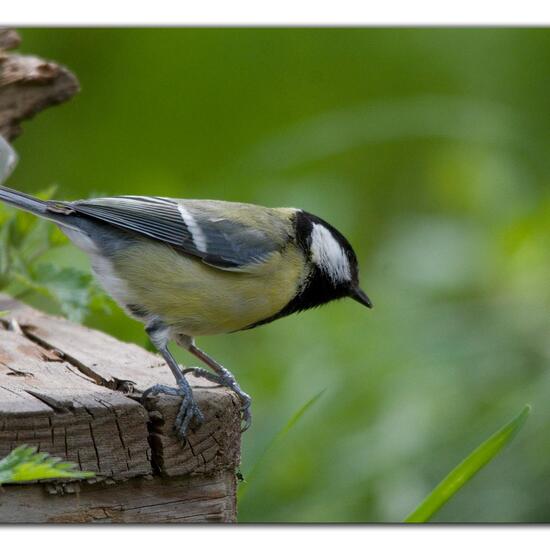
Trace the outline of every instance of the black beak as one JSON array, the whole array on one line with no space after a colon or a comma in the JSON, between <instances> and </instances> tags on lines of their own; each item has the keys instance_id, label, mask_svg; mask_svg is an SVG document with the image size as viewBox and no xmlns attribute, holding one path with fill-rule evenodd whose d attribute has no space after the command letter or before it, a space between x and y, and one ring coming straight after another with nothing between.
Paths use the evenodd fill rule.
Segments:
<instances>
[{"instance_id":1,"label":"black beak","mask_svg":"<svg viewBox=\"0 0 550 550\"><path fill-rule=\"evenodd\" d=\"M369 308L373 308L373 304L370 299L365 292L358 287L357 287L352 290L352 291L350 295L351 298L363 305Z\"/></svg>"}]
</instances>

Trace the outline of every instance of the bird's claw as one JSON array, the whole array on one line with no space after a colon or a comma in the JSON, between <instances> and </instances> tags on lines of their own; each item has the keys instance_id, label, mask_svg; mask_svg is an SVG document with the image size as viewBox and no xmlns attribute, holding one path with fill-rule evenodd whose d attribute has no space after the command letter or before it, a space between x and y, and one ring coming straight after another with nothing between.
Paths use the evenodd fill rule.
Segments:
<instances>
[{"instance_id":1,"label":"bird's claw","mask_svg":"<svg viewBox=\"0 0 550 550\"><path fill-rule=\"evenodd\" d=\"M176 396L181 395L180 389L165 385L161 384L156 384L142 392L142 397L145 398L162 394Z\"/></svg>"},{"instance_id":2,"label":"bird's claw","mask_svg":"<svg viewBox=\"0 0 550 550\"><path fill-rule=\"evenodd\" d=\"M251 399L246 404L241 407L241 422L242 420L241 432L244 432L250 428L252 421L252 416L250 408L251 408Z\"/></svg>"},{"instance_id":3,"label":"bird's claw","mask_svg":"<svg viewBox=\"0 0 550 550\"><path fill-rule=\"evenodd\" d=\"M204 415L194 400L189 401L184 398L176 417L174 425L175 430L178 437L181 441L185 442L189 425L193 420L196 425L201 425L204 421Z\"/></svg>"},{"instance_id":4,"label":"bird's claw","mask_svg":"<svg viewBox=\"0 0 550 550\"><path fill-rule=\"evenodd\" d=\"M189 373L196 377L201 377L228 388L235 392L241 401L241 418L242 422L241 433L249 429L252 423L251 404L251 397L243 391L232 377L218 375L199 367L189 367L182 371L183 375Z\"/></svg>"},{"instance_id":5,"label":"bird's claw","mask_svg":"<svg viewBox=\"0 0 550 550\"><path fill-rule=\"evenodd\" d=\"M177 388L160 384L156 384L143 392L143 397L146 398L150 396L154 396L162 393L163 394L174 396L182 396L182 401L180 407L175 419L174 428L179 439L185 443L188 429L192 421L197 425L204 423L204 416L194 399L191 390L182 384Z\"/></svg>"}]
</instances>

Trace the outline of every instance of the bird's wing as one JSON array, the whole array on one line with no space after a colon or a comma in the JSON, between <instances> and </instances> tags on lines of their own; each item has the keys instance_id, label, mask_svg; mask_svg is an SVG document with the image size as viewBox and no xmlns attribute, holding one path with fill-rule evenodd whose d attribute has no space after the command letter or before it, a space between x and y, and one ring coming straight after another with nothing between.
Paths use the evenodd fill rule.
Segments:
<instances>
[{"instance_id":1,"label":"bird's wing","mask_svg":"<svg viewBox=\"0 0 550 550\"><path fill-rule=\"evenodd\" d=\"M291 237L291 223L289 215L285 211L238 203L202 200L185 200L156 197L123 196L77 201L65 204L73 211L146 236L171 245L179 250L202 259L205 263L221 269L240 271L245 271L260 263L272 253L282 249Z\"/></svg>"}]
</instances>

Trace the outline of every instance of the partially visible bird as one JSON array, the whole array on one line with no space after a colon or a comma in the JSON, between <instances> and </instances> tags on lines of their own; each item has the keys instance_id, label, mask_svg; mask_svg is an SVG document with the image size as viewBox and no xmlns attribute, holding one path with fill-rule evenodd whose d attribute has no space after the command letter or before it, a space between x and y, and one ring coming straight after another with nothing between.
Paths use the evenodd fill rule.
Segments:
<instances>
[{"instance_id":1,"label":"partially visible bird","mask_svg":"<svg viewBox=\"0 0 550 550\"><path fill-rule=\"evenodd\" d=\"M229 388L241 399L244 430L251 424L250 396L243 391L231 373L195 345L195 336L233 332L259 326L296 312L318 306L339 298L349 297L370 308L373 304L359 286L357 258L351 246L341 233L319 217L297 208L269 208L255 205L211 200L178 199L150 196L123 196L74 201L42 200L0 185L0 200L54 222L74 244L90 256L93 270L103 287L129 315L143 322L151 341L166 361L176 380L177 388L157 384L145 391L145 395L163 393L183 396L175 427L180 438L184 439L191 422L201 423L204 419L184 374L190 371ZM171 339L212 369L195 368L182 370L168 349ZM4 180L14 162L6 157L12 148L4 141L0 146L0 173L4 165Z\"/></svg>"}]
</instances>

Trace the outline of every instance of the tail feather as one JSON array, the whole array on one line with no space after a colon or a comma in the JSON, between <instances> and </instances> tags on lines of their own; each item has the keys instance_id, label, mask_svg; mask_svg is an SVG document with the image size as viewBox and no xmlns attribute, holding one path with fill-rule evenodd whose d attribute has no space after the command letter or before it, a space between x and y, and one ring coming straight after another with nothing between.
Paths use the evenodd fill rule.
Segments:
<instances>
[{"instance_id":1,"label":"tail feather","mask_svg":"<svg viewBox=\"0 0 550 550\"><path fill-rule=\"evenodd\" d=\"M62 212L62 203L53 204L49 201L45 201L16 190L6 187L0 185L0 201L56 223L62 230L69 229L73 230L75 229L80 231L81 221L77 215L67 215L73 211L68 210Z\"/></svg>"},{"instance_id":2,"label":"tail feather","mask_svg":"<svg viewBox=\"0 0 550 550\"><path fill-rule=\"evenodd\" d=\"M21 209L43 217L52 218L53 216L47 214L47 203L42 200L13 189L2 186L0 186L0 200L6 203Z\"/></svg>"}]
</instances>

